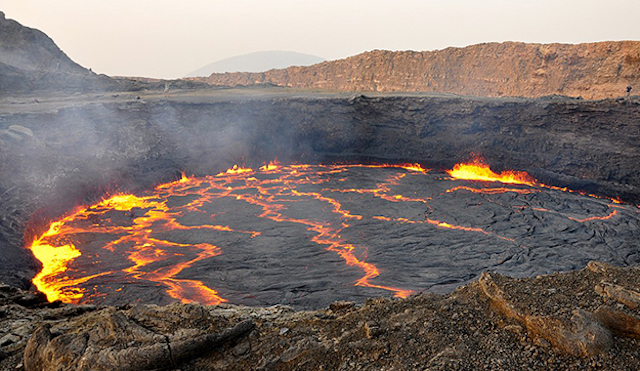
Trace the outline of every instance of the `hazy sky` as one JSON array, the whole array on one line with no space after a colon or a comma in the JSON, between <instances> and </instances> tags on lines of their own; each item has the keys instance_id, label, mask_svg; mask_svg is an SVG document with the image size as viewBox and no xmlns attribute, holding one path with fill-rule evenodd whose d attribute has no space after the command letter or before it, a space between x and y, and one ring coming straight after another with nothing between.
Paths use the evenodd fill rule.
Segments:
<instances>
[{"instance_id":1,"label":"hazy sky","mask_svg":"<svg viewBox=\"0 0 640 371\"><path fill-rule=\"evenodd\" d=\"M374 49L405 50L430 50L495 41L553 42L576 43L609 40L640 40L640 0L312 0L0 0L0 9L10 18L47 33L73 60L101 74L177 78L212 62L229 57L264 50L286 50L312 54L328 59L337 59Z\"/></svg>"}]
</instances>

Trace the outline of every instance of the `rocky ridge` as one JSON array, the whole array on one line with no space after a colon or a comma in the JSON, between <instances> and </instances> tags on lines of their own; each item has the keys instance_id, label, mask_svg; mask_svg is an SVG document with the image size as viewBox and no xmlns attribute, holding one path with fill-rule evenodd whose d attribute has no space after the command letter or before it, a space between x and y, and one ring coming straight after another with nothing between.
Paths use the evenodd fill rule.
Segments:
<instances>
[{"instance_id":1,"label":"rocky ridge","mask_svg":"<svg viewBox=\"0 0 640 371\"><path fill-rule=\"evenodd\" d=\"M329 61L306 67L294 67L257 73L235 73L213 74L206 78L195 78L210 84L230 86L240 85L271 84L278 86L336 91L389 92L429 92L492 97L509 96L538 97L555 94L595 99L625 96L627 86L635 86L635 90L640 90L640 41L611 41L582 44L531 44L512 42L479 44L461 48L451 48L435 51L397 51L375 50L339 60Z\"/></svg>"},{"instance_id":2,"label":"rocky ridge","mask_svg":"<svg viewBox=\"0 0 640 371\"><path fill-rule=\"evenodd\" d=\"M148 88L155 89L162 89L167 81L154 79L132 78L119 77L115 78L97 74L73 61L44 33L36 29L26 27L14 20L6 18L4 13L0 11L0 97L51 94L68 94L92 92L117 91L137 91ZM194 87L202 88L204 84L181 80L174 80L169 82L172 86L185 88Z\"/></svg>"},{"instance_id":3,"label":"rocky ridge","mask_svg":"<svg viewBox=\"0 0 640 371\"><path fill-rule=\"evenodd\" d=\"M53 90L72 91L100 88L110 84L110 79L105 76L99 76L74 62L45 34L38 30L26 27L11 19L6 19L5 14L0 11L0 95L25 93L41 90L49 91Z\"/></svg>"},{"instance_id":4,"label":"rocky ridge","mask_svg":"<svg viewBox=\"0 0 640 371\"><path fill-rule=\"evenodd\" d=\"M71 60L65 53L61 51L49 37L41 31L23 26L14 20L6 19L4 13L0 12L0 62L5 65L20 69L27 71L45 71L89 75L89 71Z\"/></svg>"}]
</instances>

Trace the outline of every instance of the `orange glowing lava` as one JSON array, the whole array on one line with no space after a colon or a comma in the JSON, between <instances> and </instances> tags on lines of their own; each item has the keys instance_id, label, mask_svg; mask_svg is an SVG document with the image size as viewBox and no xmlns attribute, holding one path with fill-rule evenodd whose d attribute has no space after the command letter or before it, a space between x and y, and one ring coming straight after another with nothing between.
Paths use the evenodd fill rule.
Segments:
<instances>
[{"instance_id":1,"label":"orange glowing lava","mask_svg":"<svg viewBox=\"0 0 640 371\"><path fill-rule=\"evenodd\" d=\"M562 187L547 185L539 182L535 179L525 172L508 170L498 174L492 171L488 165L484 163L479 159L475 159L473 162L469 163L456 164L452 170L446 171L453 179L495 182L499 182L507 184L518 184L549 189L564 192L576 193L590 197L606 199L617 204L621 203L620 199L604 197L577 190L573 190L566 187ZM464 189L471 192L488 194L491 192L500 193L507 192L526 193L526 190L518 189L507 189L503 188L487 189L480 191L467 187L460 186L446 192L452 192L456 190Z\"/></svg>"},{"instance_id":2,"label":"orange glowing lava","mask_svg":"<svg viewBox=\"0 0 640 371\"><path fill-rule=\"evenodd\" d=\"M397 165L397 166L405 169L408 170L425 173L429 171L430 170L426 169L421 165L417 163L413 163L415 164L407 164Z\"/></svg>"},{"instance_id":3,"label":"orange glowing lava","mask_svg":"<svg viewBox=\"0 0 640 371\"><path fill-rule=\"evenodd\" d=\"M244 174L253 172L253 170L254 169L241 167L235 164L232 168L228 169L224 172L217 174L216 177L222 177L232 175Z\"/></svg>"},{"instance_id":4,"label":"orange glowing lava","mask_svg":"<svg viewBox=\"0 0 640 371\"><path fill-rule=\"evenodd\" d=\"M604 216L597 216L580 219L578 218L569 217L569 219L582 223L589 221L595 221L597 220L602 221L610 219L618 214L618 210L612 210L608 215Z\"/></svg>"},{"instance_id":5,"label":"orange glowing lava","mask_svg":"<svg viewBox=\"0 0 640 371\"><path fill-rule=\"evenodd\" d=\"M34 278L33 282L39 290L46 294L49 301L59 300L72 303L76 302L83 297L83 290L78 285L100 276L106 276L114 272L106 271L98 274L74 278L66 273L70 263L82 254L72 243L66 243L72 236L95 233L118 235L117 239L104 245L102 250L113 253L123 253L135 264L123 270L133 277L169 286L168 294L172 297L187 302L195 301L211 304L218 304L226 300L219 297L216 291L188 280L174 278L181 271L198 261L219 254L219 248L205 243L192 246L152 238L153 229L172 228L186 228L175 222L176 215L169 212L165 202L160 202L151 197L141 197L121 194L113 196L87 208L83 208L61 220L52 224L48 231L34 241L30 248L43 266L42 271ZM96 215L101 215L110 210L130 212L131 226L116 226L95 224L91 222ZM160 186L159 189L179 188L190 181L184 177L177 181ZM173 264L175 255L191 254L191 259ZM154 269L148 268L163 261L172 262L171 266ZM199 228L225 229L220 226L200 226ZM133 245L132 249L122 251L122 245ZM172 253L167 252L175 249L189 250ZM139 217L133 212L137 210L144 211Z\"/></svg>"},{"instance_id":6,"label":"orange glowing lava","mask_svg":"<svg viewBox=\"0 0 640 371\"><path fill-rule=\"evenodd\" d=\"M446 172L452 177L456 179L498 182L512 184L520 184L533 186L537 183L531 176L524 172L513 171L509 170L498 173L493 172L487 165L477 160L471 163L456 164L453 169Z\"/></svg>"},{"instance_id":7,"label":"orange glowing lava","mask_svg":"<svg viewBox=\"0 0 640 371\"><path fill-rule=\"evenodd\" d=\"M469 227L457 225L433 219L427 218L424 220L412 220L405 218L390 218L382 216L373 216L374 219L386 221L392 221L401 223L412 224L427 224L435 226L441 228L448 229L471 232L481 233L489 236L493 236L500 239L511 242L515 242L515 240L513 239L500 236L477 227Z\"/></svg>"}]
</instances>

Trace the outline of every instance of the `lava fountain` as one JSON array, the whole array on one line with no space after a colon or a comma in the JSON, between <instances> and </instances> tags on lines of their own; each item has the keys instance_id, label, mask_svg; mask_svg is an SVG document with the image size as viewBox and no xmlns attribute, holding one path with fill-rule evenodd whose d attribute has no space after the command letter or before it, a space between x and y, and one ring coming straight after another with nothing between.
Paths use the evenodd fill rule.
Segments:
<instances>
[{"instance_id":1,"label":"lava fountain","mask_svg":"<svg viewBox=\"0 0 640 371\"><path fill-rule=\"evenodd\" d=\"M165 303L177 300L215 305L227 301L240 304L261 305L284 303L305 307L319 307L340 299L356 300L387 293L402 298L419 291L447 291L476 277L481 271L489 269L518 276L525 276L579 268L594 259L627 265L640 261L635 241L640 237L640 216L637 208L540 184L526 173L509 171L497 174L478 162L458 165L445 174L413 165L281 165L274 162L257 169L236 166L214 176L182 178L140 195L119 194L82 208L51 224L29 247L44 267L32 282L50 299L73 303L124 303L135 301Z\"/></svg>"}]
</instances>

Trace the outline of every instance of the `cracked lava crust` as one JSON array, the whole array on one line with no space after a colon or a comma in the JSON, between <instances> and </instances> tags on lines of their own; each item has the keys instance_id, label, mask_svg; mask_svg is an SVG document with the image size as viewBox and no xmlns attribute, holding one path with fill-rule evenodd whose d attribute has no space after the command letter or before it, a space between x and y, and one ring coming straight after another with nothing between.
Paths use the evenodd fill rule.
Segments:
<instances>
[{"instance_id":1,"label":"cracked lava crust","mask_svg":"<svg viewBox=\"0 0 640 371\"><path fill-rule=\"evenodd\" d=\"M622 265L638 264L640 257L634 245L640 236L640 211L637 207L540 184L523 172L494 173L485 165L478 162L459 166L447 172L424 169L418 165L284 165L273 163L254 170L237 166L215 176L183 178L138 195L118 194L82 208L55 222L29 247L44 266L33 282L49 299L72 303L124 304L134 301L162 304L175 301L215 304L223 302L250 305L289 304L299 308L320 308L336 300L363 301L366 297L388 295L403 297L420 291L447 292L489 270L516 276L528 276L582 268L591 259Z\"/></svg>"}]
</instances>

